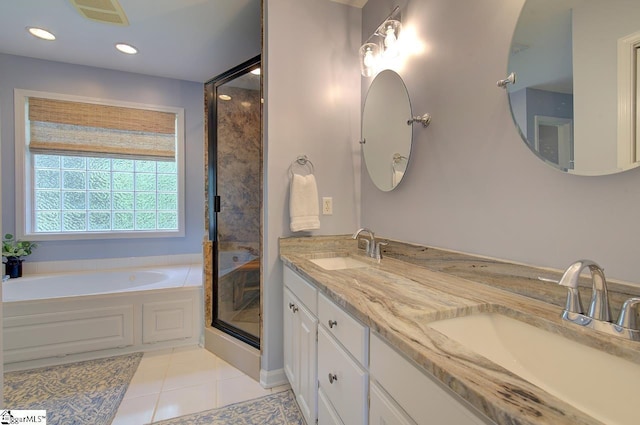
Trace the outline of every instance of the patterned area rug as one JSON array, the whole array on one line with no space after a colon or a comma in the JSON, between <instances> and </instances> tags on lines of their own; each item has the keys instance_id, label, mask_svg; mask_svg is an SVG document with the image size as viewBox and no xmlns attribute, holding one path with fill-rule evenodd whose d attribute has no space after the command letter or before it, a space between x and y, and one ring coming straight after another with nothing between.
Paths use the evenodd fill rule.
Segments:
<instances>
[{"instance_id":1,"label":"patterned area rug","mask_svg":"<svg viewBox=\"0 0 640 425\"><path fill-rule=\"evenodd\" d=\"M154 422L153 425L270 425L305 425L304 419L300 411L292 391L288 390L267 396L207 411L158 422Z\"/></svg>"},{"instance_id":2,"label":"patterned area rug","mask_svg":"<svg viewBox=\"0 0 640 425\"><path fill-rule=\"evenodd\" d=\"M4 408L15 410L47 410L47 425L107 425L111 423L142 357L143 353L134 354L15 372L9 372L4 374Z\"/></svg>"}]
</instances>

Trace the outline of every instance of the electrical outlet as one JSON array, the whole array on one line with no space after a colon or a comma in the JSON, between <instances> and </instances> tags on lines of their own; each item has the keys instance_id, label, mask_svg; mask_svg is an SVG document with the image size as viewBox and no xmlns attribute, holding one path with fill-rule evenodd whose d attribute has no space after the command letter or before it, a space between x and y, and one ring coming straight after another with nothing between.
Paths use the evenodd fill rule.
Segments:
<instances>
[{"instance_id":1,"label":"electrical outlet","mask_svg":"<svg viewBox=\"0 0 640 425\"><path fill-rule=\"evenodd\" d=\"M323 197L322 200L322 211L323 215L332 215L333 211L333 208L332 197Z\"/></svg>"}]
</instances>

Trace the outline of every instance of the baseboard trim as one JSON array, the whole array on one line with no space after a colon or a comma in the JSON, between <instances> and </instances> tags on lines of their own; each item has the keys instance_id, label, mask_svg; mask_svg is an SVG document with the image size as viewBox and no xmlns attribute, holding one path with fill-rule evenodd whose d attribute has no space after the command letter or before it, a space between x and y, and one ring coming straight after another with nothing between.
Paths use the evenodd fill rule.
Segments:
<instances>
[{"instance_id":1,"label":"baseboard trim","mask_svg":"<svg viewBox=\"0 0 640 425\"><path fill-rule=\"evenodd\" d=\"M290 384L286 376L283 368L271 371L260 369L260 384L265 388L271 388L283 385Z\"/></svg>"},{"instance_id":2,"label":"baseboard trim","mask_svg":"<svg viewBox=\"0 0 640 425\"><path fill-rule=\"evenodd\" d=\"M261 383L260 358L260 351L257 349L215 328L210 327L206 327L204 331L205 348L228 363L240 370L255 380Z\"/></svg>"}]
</instances>

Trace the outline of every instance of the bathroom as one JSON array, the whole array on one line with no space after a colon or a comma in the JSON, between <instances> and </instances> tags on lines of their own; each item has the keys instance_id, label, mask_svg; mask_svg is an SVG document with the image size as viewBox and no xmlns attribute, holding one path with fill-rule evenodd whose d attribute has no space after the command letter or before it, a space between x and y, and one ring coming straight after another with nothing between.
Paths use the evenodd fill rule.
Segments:
<instances>
[{"instance_id":1,"label":"bathroom","mask_svg":"<svg viewBox=\"0 0 640 425\"><path fill-rule=\"evenodd\" d=\"M606 269L608 279L638 284L640 276L632 257L639 230L633 230L640 203L637 170L596 177L575 176L550 168L529 152L513 124L506 94L494 84L507 75L511 37L524 1L488 0L457 0L369 1L361 8L323 0L270 0L264 3L264 134L263 299L260 380L266 386L283 383L282 290L283 267L279 258L278 237L293 235L288 228L288 167L298 154L305 154L313 161L320 197L333 197L333 215L321 216L321 227L313 235L352 234L360 225L369 227L382 237L561 270L580 257L594 259ZM400 187L390 192L380 192L369 180L359 147L361 110L370 80L360 76L357 51L361 43L396 5L400 6L404 30L415 35L421 46L398 71L407 87L414 113L430 113L434 119L428 129L414 128L411 161ZM200 254L203 210L199 207L187 208L188 237L164 244L132 242L130 255L143 250L146 255ZM198 124L185 127L193 133L193 149L187 148L188 173L187 205L204 204L204 164L200 158L204 129ZM13 127L2 119L3 228L12 228L12 138L3 136ZM105 243L86 241L81 245L70 242L64 249L38 250L32 260L41 261L105 257ZM135 83L154 93L154 79L140 76ZM3 90L2 110L12 107ZM116 251L119 244L108 240L107 248ZM22 76L38 80L39 74ZM202 93L194 88L193 97Z\"/></svg>"}]
</instances>

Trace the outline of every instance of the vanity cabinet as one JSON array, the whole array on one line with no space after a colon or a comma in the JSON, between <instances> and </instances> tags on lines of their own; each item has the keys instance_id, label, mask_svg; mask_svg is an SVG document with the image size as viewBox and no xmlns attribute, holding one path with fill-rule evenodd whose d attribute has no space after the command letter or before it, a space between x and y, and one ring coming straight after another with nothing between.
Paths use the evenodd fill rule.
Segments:
<instances>
[{"instance_id":1,"label":"vanity cabinet","mask_svg":"<svg viewBox=\"0 0 640 425\"><path fill-rule=\"evenodd\" d=\"M353 317L290 268L284 266L284 368L307 424L332 425L432 425L446 424L467 425L485 425L493 423L465 401L441 384L433 377L407 359L378 335L370 333L369 328Z\"/></svg>"},{"instance_id":2,"label":"vanity cabinet","mask_svg":"<svg viewBox=\"0 0 640 425\"><path fill-rule=\"evenodd\" d=\"M285 373L295 394L298 403L307 423L311 424L315 423L317 416L317 329L318 320L316 316L317 304L317 290L294 272L285 267L284 282L284 365Z\"/></svg>"},{"instance_id":3,"label":"vanity cabinet","mask_svg":"<svg viewBox=\"0 0 640 425\"><path fill-rule=\"evenodd\" d=\"M465 401L435 381L435 379L414 365L390 346L379 336L375 334L371 336L370 354L371 396L370 421L372 425L392 424L411 424L426 425L445 424L468 425L485 425L493 423Z\"/></svg>"}]
</instances>

